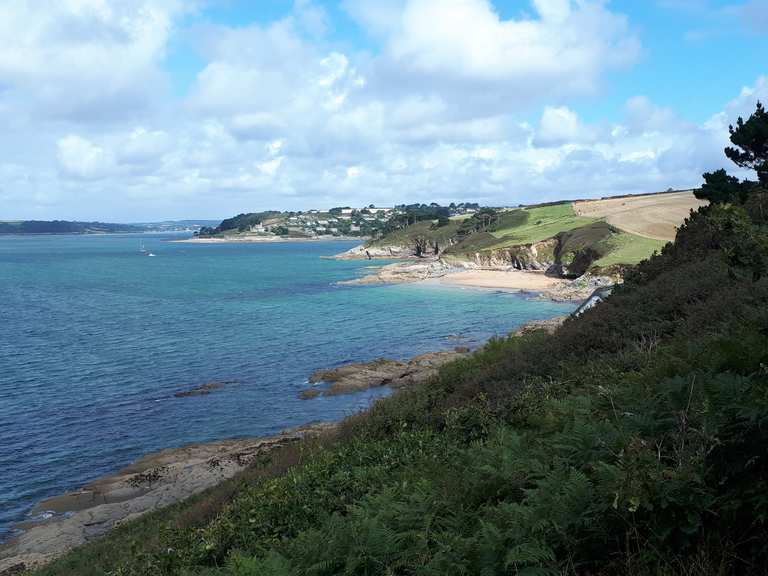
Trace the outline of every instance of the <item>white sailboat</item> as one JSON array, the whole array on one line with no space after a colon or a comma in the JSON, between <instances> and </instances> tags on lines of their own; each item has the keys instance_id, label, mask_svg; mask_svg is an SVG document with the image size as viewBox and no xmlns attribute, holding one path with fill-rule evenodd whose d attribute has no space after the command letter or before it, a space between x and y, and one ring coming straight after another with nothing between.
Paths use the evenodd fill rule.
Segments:
<instances>
[{"instance_id":1,"label":"white sailboat","mask_svg":"<svg viewBox=\"0 0 768 576\"><path fill-rule=\"evenodd\" d=\"M143 241L141 241L140 244L140 252L145 255L150 257L154 257L156 256L153 252L148 251L144 245Z\"/></svg>"}]
</instances>

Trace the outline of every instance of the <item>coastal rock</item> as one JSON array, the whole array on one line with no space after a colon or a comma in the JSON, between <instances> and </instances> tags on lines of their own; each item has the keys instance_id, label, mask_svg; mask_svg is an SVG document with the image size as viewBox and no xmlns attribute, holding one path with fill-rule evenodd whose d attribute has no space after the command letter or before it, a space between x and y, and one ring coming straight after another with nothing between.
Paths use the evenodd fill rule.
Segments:
<instances>
[{"instance_id":1,"label":"coastal rock","mask_svg":"<svg viewBox=\"0 0 768 576\"><path fill-rule=\"evenodd\" d=\"M316 371L310 378L310 383L324 382L331 385L324 390L315 389L304 390L299 397L306 400L320 395L330 396L350 393L380 386L402 387L427 381L437 375L439 368L447 363L467 357L470 352L467 347L459 347L453 351L427 353L416 357L407 362L403 362L381 358L371 362L347 364L333 369Z\"/></svg>"},{"instance_id":2,"label":"coastal rock","mask_svg":"<svg viewBox=\"0 0 768 576\"><path fill-rule=\"evenodd\" d=\"M552 334L564 323L568 316L560 316L542 320L536 320L528 322L510 334L513 336L521 336L533 332L542 330L550 334Z\"/></svg>"},{"instance_id":3,"label":"coastal rock","mask_svg":"<svg viewBox=\"0 0 768 576\"><path fill-rule=\"evenodd\" d=\"M222 382L212 382L200 385L188 390L175 393L174 396L178 398L190 397L194 396L207 395L216 390L221 389L228 385L237 383L234 381L224 381Z\"/></svg>"},{"instance_id":4,"label":"coastal rock","mask_svg":"<svg viewBox=\"0 0 768 576\"><path fill-rule=\"evenodd\" d=\"M360 245L335 256L334 258L340 260L371 259L375 258L384 259L390 259L409 258L416 257L415 249L411 246L403 245L373 246Z\"/></svg>"},{"instance_id":5,"label":"coastal rock","mask_svg":"<svg viewBox=\"0 0 768 576\"><path fill-rule=\"evenodd\" d=\"M436 258L421 258L414 261L400 262L373 269L371 274L358 279L340 282L340 284L353 285L411 283L444 276L453 272L463 270L464 268Z\"/></svg>"},{"instance_id":6,"label":"coastal rock","mask_svg":"<svg viewBox=\"0 0 768 576\"><path fill-rule=\"evenodd\" d=\"M549 270L556 262L555 254L558 244L558 240L553 238L536 243L517 245L506 248L479 252L469 255L471 263L478 267L486 268L543 271Z\"/></svg>"},{"instance_id":7,"label":"coastal rock","mask_svg":"<svg viewBox=\"0 0 768 576\"><path fill-rule=\"evenodd\" d=\"M26 564L20 563L10 566L7 568L0 571L0 576L17 576L22 574L26 572L27 568Z\"/></svg>"},{"instance_id":8,"label":"coastal rock","mask_svg":"<svg viewBox=\"0 0 768 576\"><path fill-rule=\"evenodd\" d=\"M234 476L258 459L274 450L309 436L315 436L335 429L334 424L317 424L283 432L275 437L221 441L166 450L143 458L114 475L97 480L78 491L41 502L33 512L50 511L59 515L52 520L39 524L29 524L21 526L24 531L0 550L0 575L12 574L23 563L27 569L38 567L103 534L118 525L139 517L147 512L178 502Z\"/></svg>"}]
</instances>

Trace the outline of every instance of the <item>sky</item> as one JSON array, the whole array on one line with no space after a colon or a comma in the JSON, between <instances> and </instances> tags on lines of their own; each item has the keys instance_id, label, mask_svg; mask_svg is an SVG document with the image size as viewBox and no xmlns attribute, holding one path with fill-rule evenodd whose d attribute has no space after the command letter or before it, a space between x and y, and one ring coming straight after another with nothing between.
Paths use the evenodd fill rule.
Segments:
<instances>
[{"instance_id":1,"label":"sky","mask_svg":"<svg viewBox=\"0 0 768 576\"><path fill-rule=\"evenodd\" d=\"M223 218L241 212L429 202L469 201L498 206L696 187L703 172L729 166L723 154L729 123L752 112L758 99L768 102L768 0L140 0L0 0L0 219L58 219L127 222L190 218Z\"/></svg>"}]
</instances>

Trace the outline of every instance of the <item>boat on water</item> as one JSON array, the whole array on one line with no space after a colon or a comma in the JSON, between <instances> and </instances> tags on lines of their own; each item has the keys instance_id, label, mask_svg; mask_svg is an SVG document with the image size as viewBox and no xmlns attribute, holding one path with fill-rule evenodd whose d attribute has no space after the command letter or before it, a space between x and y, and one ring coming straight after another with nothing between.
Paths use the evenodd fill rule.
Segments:
<instances>
[{"instance_id":1,"label":"boat on water","mask_svg":"<svg viewBox=\"0 0 768 576\"><path fill-rule=\"evenodd\" d=\"M155 257L156 255L148 250L144 245L143 241L141 241L140 243L139 252L143 254L150 257Z\"/></svg>"}]
</instances>

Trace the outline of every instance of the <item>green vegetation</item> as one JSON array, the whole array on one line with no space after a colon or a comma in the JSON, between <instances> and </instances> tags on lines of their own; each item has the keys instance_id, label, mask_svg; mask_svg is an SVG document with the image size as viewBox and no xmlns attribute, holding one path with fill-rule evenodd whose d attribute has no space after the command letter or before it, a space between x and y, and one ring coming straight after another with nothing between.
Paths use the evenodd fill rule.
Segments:
<instances>
[{"instance_id":1,"label":"green vegetation","mask_svg":"<svg viewBox=\"0 0 768 576\"><path fill-rule=\"evenodd\" d=\"M282 213L275 211L266 211L264 212L241 214L231 218L223 220L216 228L205 228L200 230L200 236L212 236L229 232L245 232L250 230L254 226L260 225L267 220L278 217Z\"/></svg>"},{"instance_id":2,"label":"green vegetation","mask_svg":"<svg viewBox=\"0 0 768 576\"><path fill-rule=\"evenodd\" d=\"M594 265L601 268L605 268L617 265L634 265L647 258L655 252L659 252L667 242L664 241L651 239L624 232L615 235L608 241L610 249L606 255L596 261Z\"/></svg>"},{"instance_id":3,"label":"green vegetation","mask_svg":"<svg viewBox=\"0 0 768 576\"><path fill-rule=\"evenodd\" d=\"M0 221L0 234L85 234L108 233L133 233L144 232L147 228L143 226L96 222L57 221Z\"/></svg>"},{"instance_id":4,"label":"green vegetation","mask_svg":"<svg viewBox=\"0 0 768 576\"><path fill-rule=\"evenodd\" d=\"M539 207L532 207L523 209L528 218L523 224L495 230L491 233L501 240L500 245L505 246L517 244L528 244L542 241L555 236L561 232L575 229L593 223L596 219L577 216L571 203L566 203Z\"/></svg>"},{"instance_id":5,"label":"green vegetation","mask_svg":"<svg viewBox=\"0 0 768 576\"><path fill-rule=\"evenodd\" d=\"M51 565L41 575L135 574L232 576L325 575L631 575L707 576L763 574L768 561L768 317L768 226L739 203L710 205L693 215L661 253L639 264L606 301L566 323L553 336L540 332L492 341L473 357L444 367L436 379L378 402L370 411L347 420L336 437L319 450L310 446L290 463L276 459L258 465L237 491L212 503L212 510L196 521L179 522L180 509L126 529ZM98 558L105 541L120 549L106 561Z\"/></svg>"},{"instance_id":6,"label":"green vegetation","mask_svg":"<svg viewBox=\"0 0 768 576\"><path fill-rule=\"evenodd\" d=\"M461 221L457 219L450 219L447 225L439 226L431 220L425 220L417 222L408 226L393 230L381 239L372 241L370 246L401 245L415 244L422 238L427 238L434 243L447 245L450 240L455 237L461 225Z\"/></svg>"}]
</instances>

